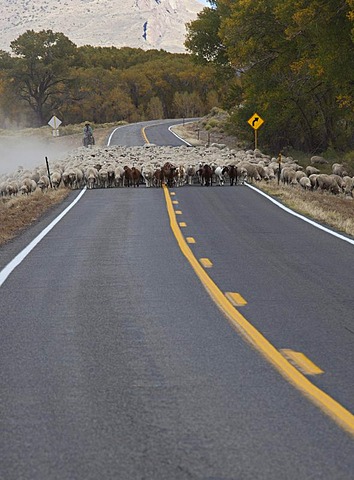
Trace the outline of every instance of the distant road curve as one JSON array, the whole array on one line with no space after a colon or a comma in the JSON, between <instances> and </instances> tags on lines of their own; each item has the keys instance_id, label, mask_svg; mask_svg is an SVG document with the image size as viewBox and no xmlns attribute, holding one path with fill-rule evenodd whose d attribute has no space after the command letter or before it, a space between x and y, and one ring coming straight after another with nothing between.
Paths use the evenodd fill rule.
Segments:
<instances>
[{"instance_id":1,"label":"distant road curve","mask_svg":"<svg viewBox=\"0 0 354 480\"><path fill-rule=\"evenodd\" d=\"M190 118L186 119L175 119L155 120L120 126L113 130L107 142L108 146L113 146L117 145L124 146L138 146L150 143L162 146L173 146L190 145L186 141L180 138L169 130L169 127L187 122L197 121L199 118ZM148 133L148 142L146 135L143 134L146 132Z\"/></svg>"}]
</instances>

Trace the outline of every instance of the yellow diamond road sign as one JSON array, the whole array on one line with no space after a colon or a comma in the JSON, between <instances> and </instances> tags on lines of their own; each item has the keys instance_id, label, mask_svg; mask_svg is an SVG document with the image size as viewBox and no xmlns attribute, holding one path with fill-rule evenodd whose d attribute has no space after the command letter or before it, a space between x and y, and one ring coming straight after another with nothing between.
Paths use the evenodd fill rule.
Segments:
<instances>
[{"instance_id":1,"label":"yellow diamond road sign","mask_svg":"<svg viewBox=\"0 0 354 480\"><path fill-rule=\"evenodd\" d=\"M253 129L257 130L264 122L264 121L256 112L248 121L248 122Z\"/></svg>"}]
</instances>

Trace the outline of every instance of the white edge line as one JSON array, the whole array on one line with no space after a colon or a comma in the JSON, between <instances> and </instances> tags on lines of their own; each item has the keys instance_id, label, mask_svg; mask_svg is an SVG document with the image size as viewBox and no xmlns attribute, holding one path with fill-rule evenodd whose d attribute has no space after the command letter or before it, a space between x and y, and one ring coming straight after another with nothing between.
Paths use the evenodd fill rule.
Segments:
<instances>
[{"instance_id":1,"label":"white edge line","mask_svg":"<svg viewBox=\"0 0 354 480\"><path fill-rule=\"evenodd\" d=\"M183 125L183 123L178 123L180 124L175 124L170 126L168 129L170 132L171 133L177 137L177 138L183 142L188 146L192 147L193 145L188 142L181 137L177 134L171 130L174 127L179 125ZM195 123L195 121L191 121L189 122L185 122L185 124L190 123Z\"/></svg>"},{"instance_id":2,"label":"white edge line","mask_svg":"<svg viewBox=\"0 0 354 480\"><path fill-rule=\"evenodd\" d=\"M351 244L354 245L354 240L344 236L334 231L329 229L314 221L313 221L306 217L296 212L285 206L262 191L246 182L245 185L258 193L266 198L280 208L298 218L306 222L319 229Z\"/></svg>"},{"instance_id":3,"label":"white edge line","mask_svg":"<svg viewBox=\"0 0 354 480\"><path fill-rule=\"evenodd\" d=\"M187 145L191 147L194 146L188 142L171 130L174 126L183 125L183 123L179 123L177 124L171 125L168 129L170 132ZM115 128L111 133L109 137L107 142L107 146L110 146L110 143L114 134L118 129L123 128L129 126L131 126L131 124L124 124L126 125L121 125ZM153 126L163 124L163 120L162 122L151 125L145 125L145 127ZM189 122L184 122L184 124L193 123L195 123L195 121L187 121ZM137 122L140 123L145 124L145 122Z\"/></svg>"},{"instance_id":4,"label":"white edge line","mask_svg":"<svg viewBox=\"0 0 354 480\"><path fill-rule=\"evenodd\" d=\"M119 129L129 125L129 124L127 125L121 125L115 128L111 133L109 137L107 142L107 146L110 146L110 143L113 136L115 132Z\"/></svg>"},{"instance_id":5,"label":"white edge line","mask_svg":"<svg viewBox=\"0 0 354 480\"><path fill-rule=\"evenodd\" d=\"M79 201L86 191L86 186L84 188L71 204L57 217L26 247L11 261L0 272L0 288L5 281L12 272L25 258L35 247L52 229L72 208Z\"/></svg>"}]
</instances>

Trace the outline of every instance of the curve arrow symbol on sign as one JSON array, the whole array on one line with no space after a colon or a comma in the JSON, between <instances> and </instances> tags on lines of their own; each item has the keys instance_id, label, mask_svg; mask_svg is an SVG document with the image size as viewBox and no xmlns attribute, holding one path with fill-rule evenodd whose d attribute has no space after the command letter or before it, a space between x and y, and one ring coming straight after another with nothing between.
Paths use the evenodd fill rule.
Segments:
<instances>
[{"instance_id":1,"label":"curve arrow symbol on sign","mask_svg":"<svg viewBox=\"0 0 354 480\"><path fill-rule=\"evenodd\" d=\"M255 130L257 130L264 122L264 120L256 113L248 120L249 125Z\"/></svg>"}]
</instances>

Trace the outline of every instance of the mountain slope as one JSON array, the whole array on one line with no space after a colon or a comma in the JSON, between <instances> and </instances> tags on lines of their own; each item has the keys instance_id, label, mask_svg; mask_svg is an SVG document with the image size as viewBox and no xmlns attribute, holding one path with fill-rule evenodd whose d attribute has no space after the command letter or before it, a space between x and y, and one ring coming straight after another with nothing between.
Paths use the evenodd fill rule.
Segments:
<instances>
[{"instance_id":1,"label":"mountain slope","mask_svg":"<svg viewBox=\"0 0 354 480\"><path fill-rule=\"evenodd\" d=\"M197 0L104 0L38 0L32 2L25 0L0 0L0 49L9 51L11 42L27 30L31 29L37 31L50 29L56 32L61 32L77 45L108 46L122 47L126 46L147 49L164 49L171 52L184 52L185 24L195 19L203 7Z\"/></svg>"}]
</instances>

